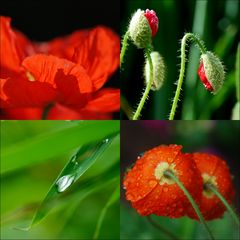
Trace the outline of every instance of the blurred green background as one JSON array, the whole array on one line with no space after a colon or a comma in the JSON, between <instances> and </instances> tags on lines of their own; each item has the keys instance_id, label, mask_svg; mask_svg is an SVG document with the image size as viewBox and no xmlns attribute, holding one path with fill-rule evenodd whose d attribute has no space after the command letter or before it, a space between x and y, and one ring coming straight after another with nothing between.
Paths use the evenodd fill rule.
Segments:
<instances>
[{"instance_id":1,"label":"blurred green background","mask_svg":"<svg viewBox=\"0 0 240 240\"><path fill-rule=\"evenodd\" d=\"M140 121L121 121L121 180L127 168L133 165L140 154L161 144L178 144L183 146L183 152L206 152L214 154L226 160L233 178L233 182L236 190L236 195L233 204L236 211L239 215L240 209L240 178L239 174L240 164L239 160L240 152L240 141L239 137L240 133L240 121L159 121L144 120ZM120 213L121 239L170 239L165 235L151 225L146 218L139 215L137 213L125 199L125 192L121 186L121 200ZM178 239L183 239L187 240L194 239L208 239L205 229L197 221L184 217L177 219L172 219L165 217L160 217L154 216L153 219L176 235ZM217 219L212 221L208 221L209 226L216 240L239 239L240 229L231 218L227 211L221 219Z\"/></svg>"},{"instance_id":2,"label":"blurred green background","mask_svg":"<svg viewBox=\"0 0 240 240\"><path fill-rule=\"evenodd\" d=\"M139 8L144 10L148 8L155 10L159 19L159 30L153 41L154 48L161 53L165 60L167 67L167 76L164 85L159 91L155 92L151 91L149 98L142 112L142 119L168 119L171 107L172 100L175 94L176 86L175 84L178 79L180 64L180 40L184 35L185 32L191 32L199 34L209 51L212 51L220 57L224 64L227 72L225 81L221 90L217 95L213 95L206 90L200 81L197 72L199 65L199 58L200 54L198 49L192 45L187 53L188 58L188 62L186 70L186 77L183 83L180 99L175 117L175 119L186 119L190 120L199 119L231 119L232 111L233 107L237 100L236 95L236 70L235 65L236 59L237 47L240 37L239 31L240 13L240 4L238 0L134 0L125 0L121 2L121 35L125 34L129 22L133 13ZM136 109L137 105L140 100L144 85L143 72L144 55L142 50L138 50L131 44L129 44L121 74L121 90L123 101L125 112L131 108ZM122 110L121 115L121 119L127 119L126 115ZM240 93L238 89L238 102L240 98ZM126 101L127 101L130 107L127 106Z\"/></svg>"},{"instance_id":3,"label":"blurred green background","mask_svg":"<svg viewBox=\"0 0 240 240\"><path fill-rule=\"evenodd\" d=\"M111 205L106 205L113 193L119 194L119 151L120 145L119 130L120 126L119 121L1 121L1 235L1 239L92 239L102 212L106 210L99 232L98 239L115 239L119 237L119 197L115 198ZM59 193L54 201L49 203L50 208L47 213L46 217L38 224L28 231L23 231L16 229L29 226L34 215L52 185L54 186L57 177L65 165L71 158L80 146L91 143L98 143L107 137L112 134L115 134L114 139L97 159L95 163L75 182L63 193Z\"/></svg>"}]
</instances>

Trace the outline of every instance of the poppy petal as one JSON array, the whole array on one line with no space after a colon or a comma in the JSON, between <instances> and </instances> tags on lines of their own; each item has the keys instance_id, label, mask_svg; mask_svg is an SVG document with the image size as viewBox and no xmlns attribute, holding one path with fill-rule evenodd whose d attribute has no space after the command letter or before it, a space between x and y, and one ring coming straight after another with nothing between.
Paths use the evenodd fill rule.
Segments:
<instances>
[{"instance_id":1,"label":"poppy petal","mask_svg":"<svg viewBox=\"0 0 240 240\"><path fill-rule=\"evenodd\" d=\"M70 120L68 119L75 120L79 120L104 119L110 119L112 118L111 114L103 113L94 113L87 111L84 110L78 111L75 110L67 107L60 104L57 104L51 108L47 116L47 119L56 120Z\"/></svg>"},{"instance_id":2,"label":"poppy petal","mask_svg":"<svg viewBox=\"0 0 240 240\"><path fill-rule=\"evenodd\" d=\"M48 42L34 43L35 49L36 49L38 53L50 54L58 57L63 58L70 60L72 59L74 52L75 48L87 37L89 30L79 30L81 31L76 31L66 36L62 37L58 37Z\"/></svg>"},{"instance_id":3,"label":"poppy petal","mask_svg":"<svg viewBox=\"0 0 240 240\"><path fill-rule=\"evenodd\" d=\"M42 114L43 110L42 108L8 108L6 109L2 109L1 111L0 118L3 119L7 120L8 119L25 120L37 120L41 119Z\"/></svg>"},{"instance_id":4,"label":"poppy petal","mask_svg":"<svg viewBox=\"0 0 240 240\"><path fill-rule=\"evenodd\" d=\"M3 106L6 107L41 107L46 105L50 102L54 100L56 96L56 92L52 87L51 85L47 83L43 83L35 81L30 81L26 79L20 78L16 79L9 79L2 81L1 79L1 99L3 95L3 100L4 100L8 103Z\"/></svg>"},{"instance_id":5,"label":"poppy petal","mask_svg":"<svg viewBox=\"0 0 240 240\"><path fill-rule=\"evenodd\" d=\"M84 68L81 66L73 63L73 62L63 59L50 55L50 56L42 54L38 54L31 57L26 58L23 62L22 64L33 76L37 81L51 83L55 88L58 81L56 77L58 70L62 70L62 72L66 75L70 75L76 77L78 84L79 91L82 93L88 93L92 91L92 84L90 79Z\"/></svg>"},{"instance_id":6,"label":"poppy petal","mask_svg":"<svg viewBox=\"0 0 240 240\"><path fill-rule=\"evenodd\" d=\"M1 63L1 77L4 78L9 77L11 76L11 72L20 72L21 63L24 58L29 55L34 53L34 50L32 45L30 41L21 33L13 30L10 25L11 23L11 18L7 17L0 16L0 45L1 49L0 53Z\"/></svg>"},{"instance_id":7,"label":"poppy petal","mask_svg":"<svg viewBox=\"0 0 240 240\"><path fill-rule=\"evenodd\" d=\"M120 44L120 40L118 36L110 29L105 27L99 26L90 31L87 38L83 41L79 45L75 50L75 53L73 57L73 61L83 66L87 71L91 78L93 82L94 90L100 89L104 84L112 73L116 70L119 65Z\"/></svg>"},{"instance_id":8,"label":"poppy petal","mask_svg":"<svg viewBox=\"0 0 240 240\"><path fill-rule=\"evenodd\" d=\"M103 89L95 93L93 97L87 104L85 108L86 110L94 112L109 112L118 111L120 108L120 91L121 90L117 89L105 88L107 89Z\"/></svg>"}]
</instances>

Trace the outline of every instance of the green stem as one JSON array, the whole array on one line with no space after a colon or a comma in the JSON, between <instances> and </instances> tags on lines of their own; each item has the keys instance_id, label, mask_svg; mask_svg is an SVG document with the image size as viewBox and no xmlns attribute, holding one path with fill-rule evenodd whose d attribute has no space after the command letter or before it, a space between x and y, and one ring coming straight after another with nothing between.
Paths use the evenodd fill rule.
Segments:
<instances>
[{"instance_id":1,"label":"green stem","mask_svg":"<svg viewBox=\"0 0 240 240\"><path fill-rule=\"evenodd\" d=\"M188 40L192 40L198 47L202 54L206 53L206 49L204 45L198 37L192 33L188 33L186 34L185 34L181 42L181 64L179 76L178 83L175 95L172 106L169 118L169 120L173 120L175 115L176 110L179 97L181 90L182 85L185 72L186 54L186 50L187 42Z\"/></svg>"},{"instance_id":2,"label":"green stem","mask_svg":"<svg viewBox=\"0 0 240 240\"><path fill-rule=\"evenodd\" d=\"M151 53L151 47L149 44L145 49L147 60L148 62L149 60L150 71L150 75L149 79L150 79L148 82L144 92L137 108L136 112L135 112L133 117L132 120L137 120L139 117L142 109L148 96L150 90L152 85L153 79L153 65L150 53Z\"/></svg>"},{"instance_id":3,"label":"green stem","mask_svg":"<svg viewBox=\"0 0 240 240\"><path fill-rule=\"evenodd\" d=\"M148 221L156 228L158 229L166 235L171 239L176 240L178 239L174 234L167 229L162 226L154 221L151 217L152 216L147 216Z\"/></svg>"},{"instance_id":4,"label":"green stem","mask_svg":"<svg viewBox=\"0 0 240 240\"><path fill-rule=\"evenodd\" d=\"M120 69L121 67L121 66L123 62L124 57L127 47L128 44L127 43L129 35L129 32L127 31L124 36L122 42L122 47L120 55Z\"/></svg>"},{"instance_id":5,"label":"green stem","mask_svg":"<svg viewBox=\"0 0 240 240\"><path fill-rule=\"evenodd\" d=\"M220 199L227 209L232 217L239 226L240 224L240 222L238 217L234 211L226 200L218 191L212 184L206 184L205 186L208 188Z\"/></svg>"},{"instance_id":6,"label":"green stem","mask_svg":"<svg viewBox=\"0 0 240 240\"><path fill-rule=\"evenodd\" d=\"M194 200L188 191L175 175L170 171L166 170L164 173L164 175L171 178L177 183L180 188L184 193L187 197L199 218L201 223L202 223L209 235L211 240L215 239L214 238L211 232L202 215L199 209L199 208Z\"/></svg>"}]
</instances>

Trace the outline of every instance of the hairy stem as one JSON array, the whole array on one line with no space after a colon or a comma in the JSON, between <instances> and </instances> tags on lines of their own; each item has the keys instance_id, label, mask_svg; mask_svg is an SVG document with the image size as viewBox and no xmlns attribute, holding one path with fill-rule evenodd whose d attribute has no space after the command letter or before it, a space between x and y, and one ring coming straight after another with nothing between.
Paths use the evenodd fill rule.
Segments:
<instances>
[{"instance_id":1,"label":"hairy stem","mask_svg":"<svg viewBox=\"0 0 240 240\"><path fill-rule=\"evenodd\" d=\"M129 35L129 32L127 31L124 36L122 42L122 47L120 55L120 69L121 67L121 66L123 62L124 57L127 47L128 43L127 43Z\"/></svg>"},{"instance_id":2,"label":"hairy stem","mask_svg":"<svg viewBox=\"0 0 240 240\"><path fill-rule=\"evenodd\" d=\"M151 226L153 226L158 229L171 239L176 240L178 239L177 236L176 236L171 232L167 229L162 226L154 221L151 217L152 216L147 216L148 221L153 225Z\"/></svg>"},{"instance_id":3,"label":"hairy stem","mask_svg":"<svg viewBox=\"0 0 240 240\"><path fill-rule=\"evenodd\" d=\"M201 52L202 53L206 53L206 50L203 44L199 38L195 35L192 33L189 33L185 34L181 42L181 64L179 76L177 84L177 87L171 110L169 118L169 120L173 120L175 115L176 110L179 97L180 94L183 81L185 72L186 54L186 49L187 41L190 40L188 41L192 40L198 47Z\"/></svg>"},{"instance_id":4,"label":"hairy stem","mask_svg":"<svg viewBox=\"0 0 240 240\"><path fill-rule=\"evenodd\" d=\"M240 222L238 217L232 208L226 200L218 191L215 186L214 186L211 184L206 184L205 186L211 190L222 202L225 206L234 220L239 226L240 224Z\"/></svg>"},{"instance_id":5,"label":"hairy stem","mask_svg":"<svg viewBox=\"0 0 240 240\"><path fill-rule=\"evenodd\" d=\"M166 170L164 173L164 175L171 178L177 183L180 188L184 193L187 197L195 211L199 218L201 223L202 223L208 233L210 237L210 239L214 240L214 238L211 232L202 215L199 209L199 208L194 200L188 191L175 175L170 171Z\"/></svg>"},{"instance_id":6,"label":"hairy stem","mask_svg":"<svg viewBox=\"0 0 240 240\"><path fill-rule=\"evenodd\" d=\"M132 120L137 120L139 117L142 109L148 96L150 90L152 85L153 79L153 65L152 60L150 55L151 51L151 46L148 45L145 49L147 60L149 62L150 70L150 75L149 79L150 79L146 86L145 90L140 101L136 111L133 116Z\"/></svg>"}]
</instances>

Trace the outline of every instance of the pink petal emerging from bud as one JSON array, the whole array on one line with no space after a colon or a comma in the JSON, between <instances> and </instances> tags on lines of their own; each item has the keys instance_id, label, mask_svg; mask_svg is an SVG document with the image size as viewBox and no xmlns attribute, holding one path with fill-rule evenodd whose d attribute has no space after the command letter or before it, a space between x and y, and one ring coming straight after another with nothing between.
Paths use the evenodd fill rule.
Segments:
<instances>
[{"instance_id":1,"label":"pink petal emerging from bud","mask_svg":"<svg viewBox=\"0 0 240 240\"><path fill-rule=\"evenodd\" d=\"M201 62L198 70L198 74L202 82L203 83L205 88L211 92L213 91L213 87L212 86L208 80L206 76L203 63Z\"/></svg>"},{"instance_id":2,"label":"pink petal emerging from bud","mask_svg":"<svg viewBox=\"0 0 240 240\"><path fill-rule=\"evenodd\" d=\"M155 11L153 10L146 9L145 14L144 14L148 21L152 32L152 36L153 38L156 34L158 30L158 17L156 15Z\"/></svg>"}]
</instances>

